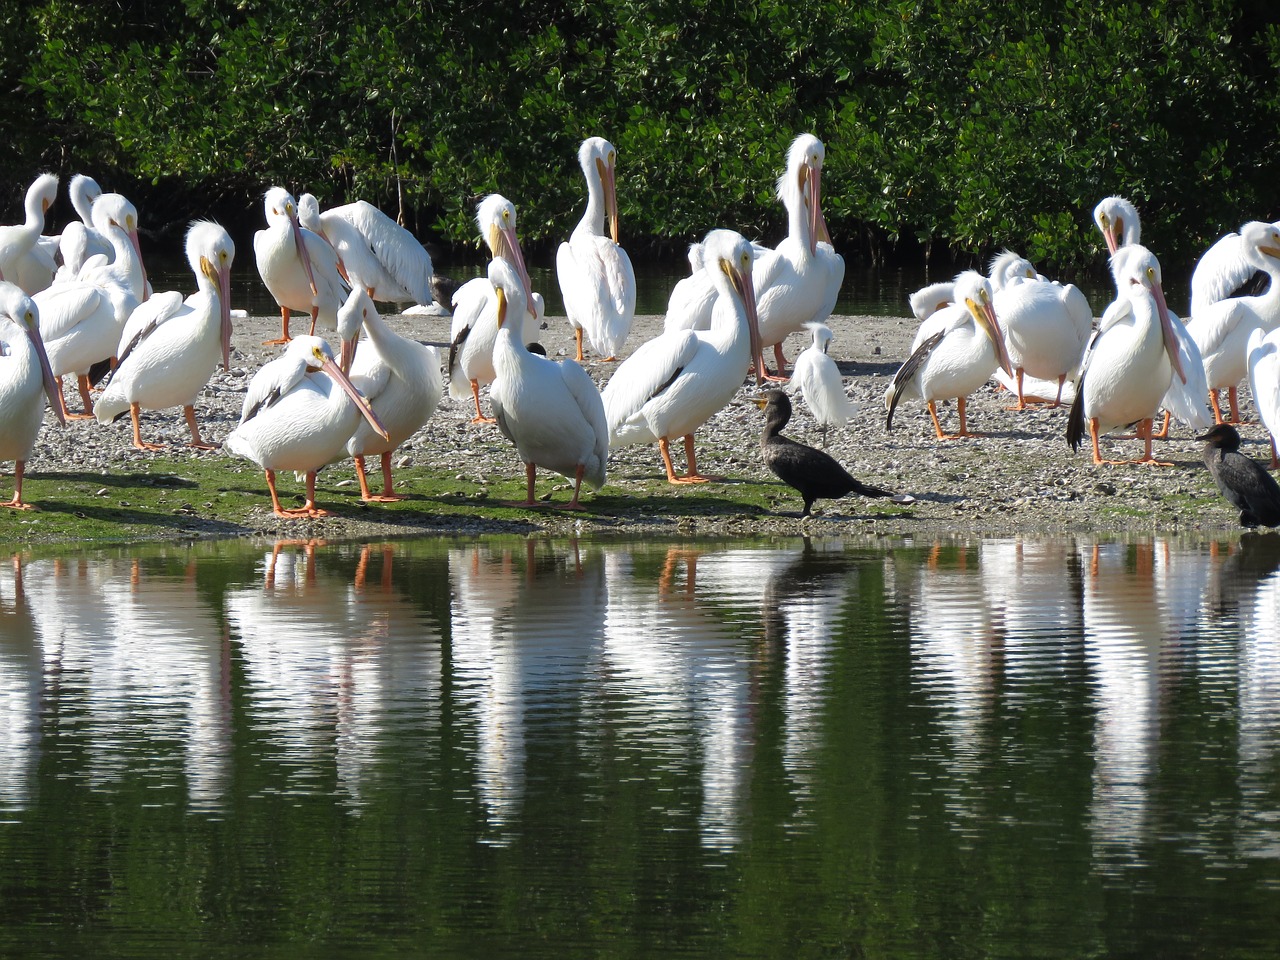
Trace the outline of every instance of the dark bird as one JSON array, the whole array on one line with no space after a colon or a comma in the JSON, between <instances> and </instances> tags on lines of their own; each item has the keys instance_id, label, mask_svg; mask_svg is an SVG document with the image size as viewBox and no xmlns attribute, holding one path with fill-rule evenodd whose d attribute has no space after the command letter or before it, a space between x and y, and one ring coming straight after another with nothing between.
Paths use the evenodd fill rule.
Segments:
<instances>
[{"instance_id":1,"label":"dark bird","mask_svg":"<svg viewBox=\"0 0 1280 960\"><path fill-rule=\"evenodd\" d=\"M1205 441L1203 459L1223 496L1241 511L1240 523L1248 528L1262 525L1273 527L1280 526L1280 484L1257 462L1238 452L1241 441L1237 430L1229 424L1221 423L1197 439Z\"/></svg>"},{"instance_id":2,"label":"dark bird","mask_svg":"<svg viewBox=\"0 0 1280 960\"><path fill-rule=\"evenodd\" d=\"M789 398L782 390L771 390L753 401L765 411L765 424L761 444L765 464L779 479L799 492L804 502L802 516L810 515L813 502L817 499L839 498L851 493L874 498L883 498L896 496L891 492L865 484L850 475L843 466L825 452L790 439L780 432L791 419L792 409Z\"/></svg>"}]
</instances>

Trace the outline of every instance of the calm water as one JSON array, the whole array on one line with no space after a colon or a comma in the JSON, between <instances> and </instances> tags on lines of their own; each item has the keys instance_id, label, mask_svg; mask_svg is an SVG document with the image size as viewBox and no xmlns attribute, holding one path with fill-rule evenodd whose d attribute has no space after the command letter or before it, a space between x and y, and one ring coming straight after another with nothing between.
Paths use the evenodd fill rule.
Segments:
<instances>
[{"instance_id":1,"label":"calm water","mask_svg":"<svg viewBox=\"0 0 1280 960\"><path fill-rule=\"evenodd\" d=\"M49 559L30 554L0 563L0 889L0 957L502 956L1277 957L1280 939L1280 535L1219 542L1159 538L713 544L424 541L375 546L219 543Z\"/></svg>"}]
</instances>

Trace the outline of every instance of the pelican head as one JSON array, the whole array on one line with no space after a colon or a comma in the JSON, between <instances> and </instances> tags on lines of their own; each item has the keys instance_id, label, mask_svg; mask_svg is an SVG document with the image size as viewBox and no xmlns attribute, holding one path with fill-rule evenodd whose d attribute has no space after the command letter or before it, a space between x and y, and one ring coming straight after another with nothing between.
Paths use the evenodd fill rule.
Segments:
<instances>
[{"instance_id":1,"label":"pelican head","mask_svg":"<svg viewBox=\"0 0 1280 960\"><path fill-rule=\"evenodd\" d=\"M326 341L319 337L307 335L293 338L286 349L288 353L296 354L305 362L307 373L323 372L347 394L370 425L384 439L389 440L389 435L367 400L353 384L335 360L332 350Z\"/></svg>"},{"instance_id":2,"label":"pelican head","mask_svg":"<svg viewBox=\"0 0 1280 960\"><path fill-rule=\"evenodd\" d=\"M312 194L303 192L297 199L297 215L300 226L320 235L324 235L322 222L320 216L320 207L318 199Z\"/></svg>"},{"instance_id":3,"label":"pelican head","mask_svg":"<svg viewBox=\"0 0 1280 960\"><path fill-rule=\"evenodd\" d=\"M141 265L142 261L138 232L139 217L136 208L124 195L116 193L104 193L93 203L92 218L94 228L104 236L110 236L114 230L123 230ZM142 265L142 286L145 291L147 283L145 265Z\"/></svg>"},{"instance_id":4,"label":"pelican head","mask_svg":"<svg viewBox=\"0 0 1280 960\"><path fill-rule=\"evenodd\" d=\"M1248 258L1258 267L1265 270L1275 269L1277 265L1275 261L1280 261L1280 229L1276 224L1257 221L1253 221L1242 226L1239 232Z\"/></svg>"},{"instance_id":5,"label":"pelican head","mask_svg":"<svg viewBox=\"0 0 1280 960\"><path fill-rule=\"evenodd\" d=\"M1009 250L1004 250L990 261L988 274L993 290L1001 290L1014 283L1037 278L1037 272L1033 264L1025 258Z\"/></svg>"},{"instance_id":6,"label":"pelican head","mask_svg":"<svg viewBox=\"0 0 1280 960\"><path fill-rule=\"evenodd\" d=\"M368 318L376 312L376 307L364 288L357 285L351 291L337 312L337 332L341 341L340 354L340 365L343 372L349 374L356 354L359 336Z\"/></svg>"},{"instance_id":7,"label":"pelican head","mask_svg":"<svg viewBox=\"0 0 1280 960\"><path fill-rule=\"evenodd\" d=\"M318 295L312 264L301 230L299 219L297 201L285 188L276 186L267 190L264 196L265 215L269 225L284 222L288 224L294 240L296 253L306 275L313 296Z\"/></svg>"},{"instance_id":8,"label":"pelican head","mask_svg":"<svg viewBox=\"0 0 1280 960\"><path fill-rule=\"evenodd\" d=\"M614 243L619 242L619 227L616 194L616 162L617 152L612 143L601 137L592 137L584 140L579 150L579 162L589 185L594 178L598 178L602 189L606 216L609 222L610 235Z\"/></svg>"},{"instance_id":9,"label":"pelican head","mask_svg":"<svg viewBox=\"0 0 1280 960\"><path fill-rule=\"evenodd\" d=\"M1188 381L1179 356L1178 342L1162 288L1161 269L1159 262L1153 253L1142 245L1130 244L1121 247L1111 258L1111 268L1118 290L1125 292L1131 298L1145 296L1153 301L1157 312L1164 346L1172 367L1184 384Z\"/></svg>"},{"instance_id":10,"label":"pelican head","mask_svg":"<svg viewBox=\"0 0 1280 960\"><path fill-rule=\"evenodd\" d=\"M28 188L25 199L25 207L28 217L32 219L35 214L42 218L46 214L56 198L59 180L57 175L53 173L45 173L38 176Z\"/></svg>"},{"instance_id":11,"label":"pelican head","mask_svg":"<svg viewBox=\"0 0 1280 960\"><path fill-rule=\"evenodd\" d=\"M1094 220L1103 235L1110 254L1114 255L1120 247L1131 244L1139 244L1141 237L1140 220L1136 209L1132 203L1116 195L1102 199L1095 207L1093 213Z\"/></svg>"},{"instance_id":12,"label":"pelican head","mask_svg":"<svg viewBox=\"0 0 1280 960\"><path fill-rule=\"evenodd\" d=\"M751 357L756 369L757 387L763 382L762 374L764 367L757 309L752 273L754 251L750 242L736 232L728 230L713 230L704 237L704 262L707 269L715 268L726 277L733 294L740 302L744 311L750 340Z\"/></svg>"},{"instance_id":13,"label":"pelican head","mask_svg":"<svg viewBox=\"0 0 1280 960\"><path fill-rule=\"evenodd\" d=\"M14 284L0 281L0 318L6 318L21 327L31 341L39 362L42 382L50 407L60 424L65 425L66 421L63 412L58 381L54 377L40 333L38 305L28 295Z\"/></svg>"},{"instance_id":14,"label":"pelican head","mask_svg":"<svg viewBox=\"0 0 1280 960\"><path fill-rule=\"evenodd\" d=\"M98 183L90 176L82 174L77 174L72 178L69 188L69 193L73 207L84 222L88 224L92 222L92 206L102 194L102 190Z\"/></svg>"},{"instance_id":15,"label":"pelican head","mask_svg":"<svg viewBox=\"0 0 1280 960\"><path fill-rule=\"evenodd\" d=\"M815 254L818 241L830 242L830 235L820 207L822 170L825 158L825 146L817 137L806 133L796 137L789 148L786 170L777 183L777 196L786 206L789 197L798 197L804 205L808 234L807 246L810 255Z\"/></svg>"},{"instance_id":16,"label":"pelican head","mask_svg":"<svg viewBox=\"0 0 1280 960\"><path fill-rule=\"evenodd\" d=\"M955 299L957 303L963 303L979 328L984 331L991 341L995 349L999 365L1008 375L1013 376L1011 364L993 304L992 283L976 271L965 271L955 279Z\"/></svg>"},{"instance_id":17,"label":"pelican head","mask_svg":"<svg viewBox=\"0 0 1280 960\"><path fill-rule=\"evenodd\" d=\"M492 257L505 259L511 263L524 286L526 307L532 316L536 318L531 295L532 287L516 232L516 207L510 200L496 193L485 197L477 207L477 224L482 237L489 248Z\"/></svg>"},{"instance_id":18,"label":"pelican head","mask_svg":"<svg viewBox=\"0 0 1280 960\"><path fill-rule=\"evenodd\" d=\"M228 232L221 226L210 221L193 221L188 230L185 249L188 262L199 284L202 278L207 280L216 294L220 316L220 338L224 369L230 369L230 348L232 329L230 310L230 273L235 254L234 244Z\"/></svg>"}]
</instances>

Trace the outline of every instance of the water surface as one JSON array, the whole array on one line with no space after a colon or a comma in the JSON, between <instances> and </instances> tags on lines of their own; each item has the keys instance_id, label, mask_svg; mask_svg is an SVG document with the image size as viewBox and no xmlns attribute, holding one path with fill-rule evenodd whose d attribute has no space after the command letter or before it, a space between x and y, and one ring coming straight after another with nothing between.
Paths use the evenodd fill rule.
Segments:
<instances>
[{"instance_id":1,"label":"water surface","mask_svg":"<svg viewBox=\"0 0 1280 960\"><path fill-rule=\"evenodd\" d=\"M1185 538L614 543L441 540L370 545L214 543L7 560L0 576L0 939L0 955L121 957L366 955L563 957L589 955L942 957L1280 955L1280 535L1213 541Z\"/></svg>"}]
</instances>

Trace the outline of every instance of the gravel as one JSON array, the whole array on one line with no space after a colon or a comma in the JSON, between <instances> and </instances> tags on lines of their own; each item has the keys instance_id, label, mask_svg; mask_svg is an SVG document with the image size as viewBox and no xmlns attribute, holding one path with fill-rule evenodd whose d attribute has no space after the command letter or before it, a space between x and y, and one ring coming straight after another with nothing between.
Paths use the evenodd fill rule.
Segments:
<instances>
[{"instance_id":1,"label":"gravel","mask_svg":"<svg viewBox=\"0 0 1280 960\"><path fill-rule=\"evenodd\" d=\"M899 407L891 433L884 426L883 393L909 348L917 323L909 318L835 316L829 321L836 337L829 352L837 359L850 396L862 406L846 430L830 432L826 449L860 479L909 495L910 502L889 505L855 498L818 502L816 516L801 522L799 496L775 481L759 460L760 412L751 402L755 382L746 380L737 398L696 433L700 469L729 477L728 488L743 480L773 484L775 510L765 514L721 497L726 487L716 483L672 490L665 482L656 446L632 446L612 453L606 490L623 508L598 513L585 492L586 514L531 509L526 520L498 520L477 515L443 517L424 509L350 506L328 489L338 485L358 506L350 462L332 466L321 476L322 502L342 515L320 520L286 520L272 516L263 483L263 505L237 533L338 538L506 532L521 534L726 536L865 533L896 536L945 532L999 535L1077 531L1237 530L1236 514L1219 496L1200 459L1200 447L1187 427L1174 423L1172 440L1158 444L1157 455L1174 466L1093 466L1087 448L1073 454L1063 440L1068 408L1009 411L1011 396L989 385L969 400L970 427L987 435L969 440L936 441L925 407L912 401ZM446 395L431 422L396 454L397 466L443 466L458 483L455 493L483 500L488 480L523 478L523 466L496 427L470 425L471 407ZM157 455L132 449L128 417L108 427L89 420L42 432L29 469L34 477L42 468L96 472L138 467ZM220 442L235 426L249 379L279 348L260 345L279 330L278 316L237 319L231 371L217 371L196 405L204 438ZM183 452L188 434L179 410L144 414L144 438L174 445L164 456L229 456ZM395 315L390 322L403 334L447 349L449 317ZM552 357L572 356L573 339L564 317L548 317L540 338ZM787 434L818 446L819 432L801 401ZM1270 453L1257 418L1242 428L1246 452L1261 460ZM662 317L638 317L623 354L662 330ZM563 503L571 494L567 480L539 471L539 493ZM1104 456L1137 456L1140 441L1107 438ZM588 359L586 370L602 386L617 365ZM954 404L939 408L945 427L955 429ZM786 343L789 358L808 343L797 334Z\"/></svg>"}]
</instances>

